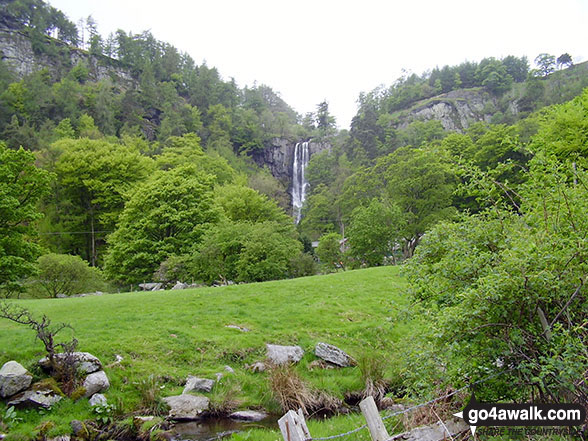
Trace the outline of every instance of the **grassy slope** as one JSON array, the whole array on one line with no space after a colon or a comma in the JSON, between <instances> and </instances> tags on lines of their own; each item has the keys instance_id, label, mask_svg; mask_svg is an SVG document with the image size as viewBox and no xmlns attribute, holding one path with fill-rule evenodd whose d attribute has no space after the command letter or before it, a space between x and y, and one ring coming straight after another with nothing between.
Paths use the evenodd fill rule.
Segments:
<instances>
[{"instance_id":1,"label":"grassy slope","mask_svg":"<svg viewBox=\"0 0 588 441\"><path fill-rule=\"evenodd\" d=\"M236 370L230 381L240 384L242 408L260 406L278 412L267 386L267 375L250 373L242 367L265 357L265 343L299 344L306 350L305 357L297 367L300 374L315 386L341 397L346 391L362 389L359 368L308 371L307 364L316 358L311 353L316 342L324 341L337 345L355 357L367 350L392 356L395 342L410 327L403 319L408 301L404 294L405 284L397 267L382 267L292 280L216 288L205 288L193 290L120 294L81 298L19 301L21 305L38 314L45 313L56 323L63 321L73 325L80 350L91 352L109 366L119 353L124 359L121 365L104 369L111 380L111 389L105 394L111 403L119 403L127 411L134 410L139 402L137 382L153 374L163 387L162 395L180 393L186 376L190 374L212 378L227 364ZM42 348L30 329L0 320L0 363L15 359L33 371ZM69 421L74 418L82 419L90 416L87 400L58 404L50 415L22 414L25 421L12 429L28 433L42 421L52 418L57 424L56 432L67 431ZM224 327L229 324L244 326L252 330L246 333ZM389 376L394 373L394 365L390 363Z\"/></svg>"}]
</instances>

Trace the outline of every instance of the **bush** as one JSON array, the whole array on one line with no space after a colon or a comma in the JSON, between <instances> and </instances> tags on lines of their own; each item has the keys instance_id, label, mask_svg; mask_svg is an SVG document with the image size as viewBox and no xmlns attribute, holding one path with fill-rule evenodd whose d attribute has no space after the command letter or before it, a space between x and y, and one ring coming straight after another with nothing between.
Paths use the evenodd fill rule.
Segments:
<instances>
[{"instance_id":1,"label":"bush","mask_svg":"<svg viewBox=\"0 0 588 441\"><path fill-rule=\"evenodd\" d=\"M39 275L39 283L44 290L50 297L55 298L59 294L70 295L99 290L104 288L104 281L101 273L99 269L90 267L87 262L82 259L78 256L51 253L42 256L38 259Z\"/></svg>"}]
</instances>

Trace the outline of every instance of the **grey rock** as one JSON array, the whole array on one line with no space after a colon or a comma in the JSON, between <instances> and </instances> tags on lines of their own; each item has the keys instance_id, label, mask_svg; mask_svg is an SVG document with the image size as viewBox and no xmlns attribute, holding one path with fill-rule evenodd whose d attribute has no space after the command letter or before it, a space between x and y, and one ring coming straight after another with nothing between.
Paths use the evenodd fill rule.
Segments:
<instances>
[{"instance_id":1,"label":"grey rock","mask_svg":"<svg viewBox=\"0 0 588 441\"><path fill-rule=\"evenodd\" d=\"M12 406L19 407L29 407L40 408L38 407L49 408L54 404L61 400L62 396L56 395L52 390L46 390L34 391L28 390L17 396L7 403L8 407Z\"/></svg>"},{"instance_id":2,"label":"grey rock","mask_svg":"<svg viewBox=\"0 0 588 441\"><path fill-rule=\"evenodd\" d=\"M186 384L182 394L185 394L191 392L211 392L213 385L214 387L215 380L205 379L193 376L189 376L186 381Z\"/></svg>"},{"instance_id":3,"label":"grey rock","mask_svg":"<svg viewBox=\"0 0 588 441\"><path fill-rule=\"evenodd\" d=\"M72 354L74 362L78 371L89 374L98 371L102 369L102 365L99 359L93 355L87 352L74 352ZM39 360L39 364L45 369L49 369L49 361L47 357L45 357ZM62 363L66 358L66 353L58 353L55 357L56 363Z\"/></svg>"},{"instance_id":4,"label":"grey rock","mask_svg":"<svg viewBox=\"0 0 588 441\"><path fill-rule=\"evenodd\" d=\"M150 283L143 283L138 285L142 290L147 291L154 291L158 290L162 288L162 283L157 283L154 282Z\"/></svg>"},{"instance_id":5,"label":"grey rock","mask_svg":"<svg viewBox=\"0 0 588 441\"><path fill-rule=\"evenodd\" d=\"M300 361L304 353L303 349L299 346L284 346L280 345L266 344L267 352L267 358L270 363L277 365L292 363L296 363Z\"/></svg>"},{"instance_id":6,"label":"grey rock","mask_svg":"<svg viewBox=\"0 0 588 441\"><path fill-rule=\"evenodd\" d=\"M256 362L249 366L246 367L253 372L262 372L266 371L267 367L265 363L263 362Z\"/></svg>"},{"instance_id":7,"label":"grey rock","mask_svg":"<svg viewBox=\"0 0 588 441\"><path fill-rule=\"evenodd\" d=\"M86 390L84 397L90 397L95 394L101 392L105 391L110 387L109 381L104 371L100 371L89 374L84 381L83 386Z\"/></svg>"},{"instance_id":8,"label":"grey rock","mask_svg":"<svg viewBox=\"0 0 588 441\"><path fill-rule=\"evenodd\" d=\"M90 397L89 402L89 403L92 407L97 406L104 406L107 404L107 400L105 396L104 395L99 393L96 393Z\"/></svg>"},{"instance_id":9,"label":"grey rock","mask_svg":"<svg viewBox=\"0 0 588 441\"><path fill-rule=\"evenodd\" d=\"M250 421L254 422L263 420L268 416L267 413L258 411L248 410L238 411L230 414L230 418L232 419L244 421Z\"/></svg>"},{"instance_id":10,"label":"grey rock","mask_svg":"<svg viewBox=\"0 0 588 441\"><path fill-rule=\"evenodd\" d=\"M236 325L235 325L229 324L231 325L227 325L224 327L232 329L236 329L242 332L250 332L250 330L249 328Z\"/></svg>"},{"instance_id":11,"label":"grey rock","mask_svg":"<svg viewBox=\"0 0 588 441\"><path fill-rule=\"evenodd\" d=\"M78 420L72 420L70 423L72 430L74 436L82 438L87 434L87 430L83 422L82 422Z\"/></svg>"},{"instance_id":12,"label":"grey rock","mask_svg":"<svg viewBox=\"0 0 588 441\"><path fill-rule=\"evenodd\" d=\"M62 435L55 437L51 438L47 438L47 441L70 441L71 439L69 435Z\"/></svg>"},{"instance_id":13,"label":"grey rock","mask_svg":"<svg viewBox=\"0 0 588 441\"><path fill-rule=\"evenodd\" d=\"M186 284L179 281L177 281L175 285L170 289L175 290L182 290L188 288L189 285Z\"/></svg>"},{"instance_id":14,"label":"grey rock","mask_svg":"<svg viewBox=\"0 0 588 441\"><path fill-rule=\"evenodd\" d=\"M231 374L235 373L234 369L231 367L227 365L225 365L224 368L225 371Z\"/></svg>"},{"instance_id":15,"label":"grey rock","mask_svg":"<svg viewBox=\"0 0 588 441\"><path fill-rule=\"evenodd\" d=\"M175 420L195 420L200 418L203 412L209 409L209 399L206 397L187 394L183 394L178 396L172 396L163 398L163 401L170 407L169 418Z\"/></svg>"},{"instance_id":16,"label":"grey rock","mask_svg":"<svg viewBox=\"0 0 588 441\"><path fill-rule=\"evenodd\" d=\"M10 361L5 363L0 370L0 397L5 398L16 394L27 389L30 385L33 377L22 365L15 361Z\"/></svg>"},{"instance_id":17,"label":"grey rock","mask_svg":"<svg viewBox=\"0 0 588 441\"><path fill-rule=\"evenodd\" d=\"M59 293L56 296L56 298L67 298L69 297L65 294Z\"/></svg>"},{"instance_id":18,"label":"grey rock","mask_svg":"<svg viewBox=\"0 0 588 441\"><path fill-rule=\"evenodd\" d=\"M342 367L346 367L351 366L352 360L350 356L346 353L340 349L333 345L328 344L323 342L318 342L315 347L315 355L320 358L328 362L336 365Z\"/></svg>"}]
</instances>

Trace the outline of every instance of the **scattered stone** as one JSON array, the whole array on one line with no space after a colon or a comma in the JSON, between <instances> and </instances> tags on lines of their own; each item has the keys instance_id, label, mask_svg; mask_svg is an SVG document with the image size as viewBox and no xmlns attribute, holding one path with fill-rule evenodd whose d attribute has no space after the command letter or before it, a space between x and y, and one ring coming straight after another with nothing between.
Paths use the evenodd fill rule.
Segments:
<instances>
[{"instance_id":1,"label":"scattered stone","mask_svg":"<svg viewBox=\"0 0 588 441\"><path fill-rule=\"evenodd\" d=\"M80 372L89 374L98 371L102 369L102 365L99 359L93 355L87 352L73 352L72 355L76 368ZM47 357L45 357L38 361L42 368L46 369L50 369L49 360ZM59 353L55 355L55 360L58 364L63 362L66 357L66 353Z\"/></svg>"},{"instance_id":2,"label":"scattered stone","mask_svg":"<svg viewBox=\"0 0 588 441\"><path fill-rule=\"evenodd\" d=\"M229 324L231 325L225 325L226 328L236 329L242 332L250 332L250 329L246 327L235 325Z\"/></svg>"},{"instance_id":3,"label":"scattered stone","mask_svg":"<svg viewBox=\"0 0 588 441\"><path fill-rule=\"evenodd\" d=\"M248 421L255 422L260 421L264 419L268 416L267 413L258 411L248 410L238 411L230 414L230 418L233 419L243 421Z\"/></svg>"},{"instance_id":4,"label":"scattered stone","mask_svg":"<svg viewBox=\"0 0 588 441\"><path fill-rule=\"evenodd\" d=\"M352 360L350 356L346 353L340 349L333 345L328 344L323 342L318 342L315 347L315 355L320 358L326 361L341 367L348 367L352 365Z\"/></svg>"},{"instance_id":5,"label":"scattered stone","mask_svg":"<svg viewBox=\"0 0 588 441\"><path fill-rule=\"evenodd\" d=\"M189 286L186 284L179 281L177 281L175 285L170 289L175 290L180 290L187 289Z\"/></svg>"},{"instance_id":6,"label":"scattered stone","mask_svg":"<svg viewBox=\"0 0 588 441\"><path fill-rule=\"evenodd\" d=\"M49 408L63 398L50 390L44 390L34 391L28 390L15 397L7 403L7 407L13 406L21 408L24 407L31 407L40 408L38 407Z\"/></svg>"},{"instance_id":7,"label":"scattered stone","mask_svg":"<svg viewBox=\"0 0 588 441\"><path fill-rule=\"evenodd\" d=\"M443 441L467 430L469 430L469 428L461 418L459 421L452 420L441 422L428 426L419 427L408 432L393 436L390 441L396 440L409 441Z\"/></svg>"},{"instance_id":8,"label":"scattered stone","mask_svg":"<svg viewBox=\"0 0 588 441\"><path fill-rule=\"evenodd\" d=\"M194 376L189 376L186 381L186 384L182 394L185 394L191 392L211 392L213 386L215 382L214 380L199 378Z\"/></svg>"},{"instance_id":9,"label":"scattered stone","mask_svg":"<svg viewBox=\"0 0 588 441\"><path fill-rule=\"evenodd\" d=\"M97 393L102 392L108 389L110 385L107 377L104 371L99 371L88 375L84 381L83 386L86 391L84 396L89 397Z\"/></svg>"},{"instance_id":10,"label":"scattered stone","mask_svg":"<svg viewBox=\"0 0 588 441\"><path fill-rule=\"evenodd\" d=\"M276 365L280 365L290 363L295 363L299 362L304 354L303 349L299 346L286 346L278 345L266 344L267 352L267 358L269 362Z\"/></svg>"},{"instance_id":11,"label":"scattered stone","mask_svg":"<svg viewBox=\"0 0 588 441\"><path fill-rule=\"evenodd\" d=\"M88 431L85 425L82 421L76 420L72 420L70 423L72 430L74 436L79 438L82 439L86 439L88 435Z\"/></svg>"},{"instance_id":12,"label":"scattered stone","mask_svg":"<svg viewBox=\"0 0 588 441\"><path fill-rule=\"evenodd\" d=\"M332 364L328 363L323 360L315 360L310 363L309 363L307 367L309 370L320 369L333 369L335 368Z\"/></svg>"},{"instance_id":13,"label":"scattered stone","mask_svg":"<svg viewBox=\"0 0 588 441\"><path fill-rule=\"evenodd\" d=\"M15 361L9 361L4 364L0 370L0 397L5 398L16 394L27 389L30 385L33 377L22 365Z\"/></svg>"},{"instance_id":14,"label":"scattered stone","mask_svg":"<svg viewBox=\"0 0 588 441\"><path fill-rule=\"evenodd\" d=\"M227 365L225 365L224 368L225 371L231 374L235 373L234 369L231 367Z\"/></svg>"},{"instance_id":15,"label":"scattered stone","mask_svg":"<svg viewBox=\"0 0 588 441\"><path fill-rule=\"evenodd\" d=\"M178 396L172 396L163 398L163 401L170 406L169 417L170 419L179 420L192 420L199 419L202 413L208 409L209 405L209 398L202 396L198 396L187 394L183 394Z\"/></svg>"},{"instance_id":16,"label":"scattered stone","mask_svg":"<svg viewBox=\"0 0 588 441\"><path fill-rule=\"evenodd\" d=\"M216 382L220 382L220 381L223 377L223 373L217 373L215 374L216 380Z\"/></svg>"},{"instance_id":17,"label":"scattered stone","mask_svg":"<svg viewBox=\"0 0 588 441\"><path fill-rule=\"evenodd\" d=\"M252 364L252 365L245 367L248 369L252 371L253 372L262 372L266 371L267 367L265 363L260 361L255 363Z\"/></svg>"},{"instance_id":18,"label":"scattered stone","mask_svg":"<svg viewBox=\"0 0 588 441\"><path fill-rule=\"evenodd\" d=\"M67 298L69 297L65 294L59 293L56 296L56 298Z\"/></svg>"},{"instance_id":19,"label":"scattered stone","mask_svg":"<svg viewBox=\"0 0 588 441\"><path fill-rule=\"evenodd\" d=\"M52 438L47 438L47 441L70 441L71 439L69 435L63 435Z\"/></svg>"},{"instance_id":20,"label":"scattered stone","mask_svg":"<svg viewBox=\"0 0 588 441\"><path fill-rule=\"evenodd\" d=\"M162 283L156 283L152 282L154 283L144 283L137 285L144 291L156 291L161 289L162 287Z\"/></svg>"},{"instance_id":21,"label":"scattered stone","mask_svg":"<svg viewBox=\"0 0 588 441\"><path fill-rule=\"evenodd\" d=\"M104 406L107 404L107 400L105 396L104 395L99 393L96 393L90 397L89 402L89 403L92 407L97 406Z\"/></svg>"}]
</instances>

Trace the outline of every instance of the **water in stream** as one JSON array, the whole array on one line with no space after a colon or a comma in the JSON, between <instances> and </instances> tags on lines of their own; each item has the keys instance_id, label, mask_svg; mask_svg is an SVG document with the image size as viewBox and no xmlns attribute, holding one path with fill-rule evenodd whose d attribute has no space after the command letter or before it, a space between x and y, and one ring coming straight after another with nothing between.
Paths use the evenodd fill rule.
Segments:
<instances>
[{"instance_id":1,"label":"water in stream","mask_svg":"<svg viewBox=\"0 0 588 441\"><path fill-rule=\"evenodd\" d=\"M278 429L277 419L280 417L271 415L262 421L258 422L235 421L229 418L208 418L204 420L180 423L175 424L173 431L175 432L174 440L195 441L207 441L220 440L228 437L234 433L254 428Z\"/></svg>"}]
</instances>

